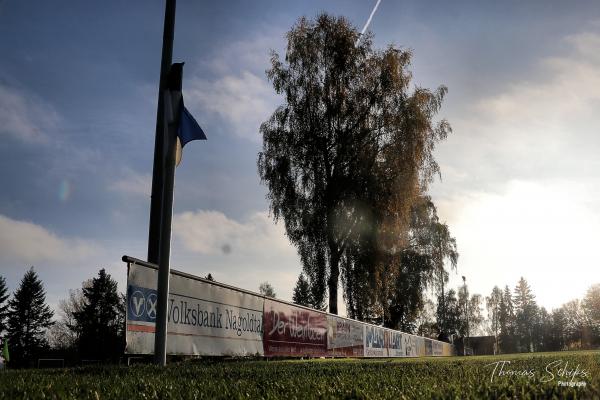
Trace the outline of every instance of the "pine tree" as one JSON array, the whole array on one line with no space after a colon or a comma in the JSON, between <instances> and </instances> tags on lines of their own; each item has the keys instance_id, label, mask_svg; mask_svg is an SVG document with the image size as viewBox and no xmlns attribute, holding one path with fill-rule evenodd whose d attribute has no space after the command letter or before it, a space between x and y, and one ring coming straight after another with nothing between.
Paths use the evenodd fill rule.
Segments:
<instances>
[{"instance_id":1,"label":"pine tree","mask_svg":"<svg viewBox=\"0 0 600 400\"><path fill-rule=\"evenodd\" d=\"M519 340L519 346L521 351L529 352L534 351L533 346L533 328L536 322L538 310L537 305L535 301L535 297L532 292L530 287L525 279L522 276L514 290L514 300L516 328L516 333Z\"/></svg>"},{"instance_id":2,"label":"pine tree","mask_svg":"<svg viewBox=\"0 0 600 400\"><path fill-rule=\"evenodd\" d=\"M510 353L516 351L514 333L514 307L511 292L508 286L506 284L500 303L500 314L499 318L500 328L500 348L502 353Z\"/></svg>"},{"instance_id":3,"label":"pine tree","mask_svg":"<svg viewBox=\"0 0 600 400\"><path fill-rule=\"evenodd\" d=\"M8 314L8 305L7 301L9 296L8 289L5 278L0 275L0 338L2 338L4 333L6 329L6 318Z\"/></svg>"},{"instance_id":4,"label":"pine tree","mask_svg":"<svg viewBox=\"0 0 600 400\"><path fill-rule=\"evenodd\" d=\"M74 313L76 325L79 335L79 348L81 357L99 360L117 359L123 351L123 319L124 309L122 297L117 291L117 284L105 270L101 269L97 277L92 279L91 285L83 288L84 304L81 310Z\"/></svg>"},{"instance_id":5,"label":"pine tree","mask_svg":"<svg viewBox=\"0 0 600 400\"><path fill-rule=\"evenodd\" d=\"M310 285L307 279L303 273L300 273L296 285L294 289L292 298L293 302L300 305L307 306L307 307L312 306L312 298L311 294Z\"/></svg>"},{"instance_id":6,"label":"pine tree","mask_svg":"<svg viewBox=\"0 0 600 400\"><path fill-rule=\"evenodd\" d=\"M21 281L19 288L14 292L13 297L9 302L8 321L8 338L12 364L16 366L24 366L31 365L40 352L47 348L48 344L45 335L45 330L52 325L52 320L53 313L46 303L43 286L32 266Z\"/></svg>"}]
</instances>

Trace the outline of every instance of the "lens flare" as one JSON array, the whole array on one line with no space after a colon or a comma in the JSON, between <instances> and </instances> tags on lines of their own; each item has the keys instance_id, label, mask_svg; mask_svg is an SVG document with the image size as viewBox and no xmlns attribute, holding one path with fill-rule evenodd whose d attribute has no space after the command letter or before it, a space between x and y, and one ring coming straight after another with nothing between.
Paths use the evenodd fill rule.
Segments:
<instances>
[{"instance_id":1,"label":"lens flare","mask_svg":"<svg viewBox=\"0 0 600 400\"><path fill-rule=\"evenodd\" d=\"M59 190L59 194L58 192L59 200L62 202L66 202L70 198L72 191L72 186L69 181L65 180L64 180L60 183Z\"/></svg>"}]
</instances>

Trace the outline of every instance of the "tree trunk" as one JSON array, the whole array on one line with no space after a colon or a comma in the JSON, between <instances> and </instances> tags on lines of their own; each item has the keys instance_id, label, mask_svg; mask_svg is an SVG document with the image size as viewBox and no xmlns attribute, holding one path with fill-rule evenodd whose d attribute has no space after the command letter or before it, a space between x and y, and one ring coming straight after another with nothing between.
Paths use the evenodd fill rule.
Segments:
<instances>
[{"instance_id":1,"label":"tree trunk","mask_svg":"<svg viewBox=\"0 0 600 400\"><path fill-rule=\"evenodd\" d=\"M443 272L442 270L440 279L441 287L441 297L442 301L441 306L441 320L440 324L441 330L443 334L449 334L449 332L447 332L446 321L446 301L444 291L444 283Z\"/></svg>"},{"instance_id":2,"label":"tree trunk","mask_svg":"<svg viewBox=\"0 0 600 400\"><path fill-rule=\"evenodd\" d=\"M330 261L330 274L328 282L329 290L329 313L338 315L337 303L338 293L339 271L339 262L340 258L338 252L330 247L331 252Z\"/></svg>"}]
</instances>

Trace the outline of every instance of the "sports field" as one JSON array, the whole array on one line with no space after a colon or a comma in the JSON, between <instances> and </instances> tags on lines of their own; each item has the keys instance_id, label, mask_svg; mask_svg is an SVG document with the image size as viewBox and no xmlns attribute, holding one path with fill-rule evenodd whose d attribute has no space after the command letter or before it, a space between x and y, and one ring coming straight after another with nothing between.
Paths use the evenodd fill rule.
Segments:
<instances>
[{"instance_id":1,"label":"sports field","mask_svg":"<svg viewBox=\"0 0 600 400\"><path fill-rule=\"evenodd\" d=\"M390 399L417 398L455 399L510 398L526 399L545 398L600 398L600 351L587 351L493 356L407 359L285 360L272 361L258 360L199 361L174 363L163 369L148 365L125 367L95 367L42 370L6 370L0 372L0 399L39 399L43 398L94 399L178 399L246 398L257 399L341 398Z\"/></svg>"}]
</instances>

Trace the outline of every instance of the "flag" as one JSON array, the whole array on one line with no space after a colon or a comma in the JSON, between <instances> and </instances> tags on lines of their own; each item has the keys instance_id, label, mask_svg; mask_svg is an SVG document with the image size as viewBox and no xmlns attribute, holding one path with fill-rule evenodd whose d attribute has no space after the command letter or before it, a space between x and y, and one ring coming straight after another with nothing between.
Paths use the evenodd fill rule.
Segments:
<instances>
[{"instance_id":1,"label":"flag","mask_svg":"<svg viewBox=\"0 0 600 400\"><path fill-rule=\"evenodd\" d=\"M10 360L9 352L8 347L8 340L7 338L4 342L4 344L2 354L3 359L4 357L5 362L9 362Z\"/></svg>"},{"instance_id":2,"label":"flag","mask_svg":"<svg viewBox=\"0 0 600 400\"><path fill-rule=\"evenodd\" d=\"M194 118L189 112L184 105L182 99L181 103L180 114L180 119L178 133L178 137L180 140L182 149L189 141L196 140L207 140L206 136L202 129Z\"/></svg>"},{"instance_id":3,"label":"flag","mask_svg":"<svg viewBox=\"0 0 600 400\"><path fill-rule=\"evenodd\" d=\"M183 147L189 142L193 140L206 140L207 138L201 127L190 113L185 107L182 92L182 78L184 62L172 64L168 75L167 82L168 93L165 98L165 104L166 118L169 123L173 122L178 124L177 129L176 150L175 163L177 167L181 161Z\"/></svg>"},{"instance_id":4,"label":"flag","mask_svg":"<svg viewBox=\"0 0 600 400\"><path fill-rule=\"evenodd\" d=\"M185 107L182 98L180 102L180 106L179 125L177 135L176 164L178 166L181 161L183 147L189 142L193 140L208 140L202 129L194 118Z\"/></svg>"}]
</instances>

